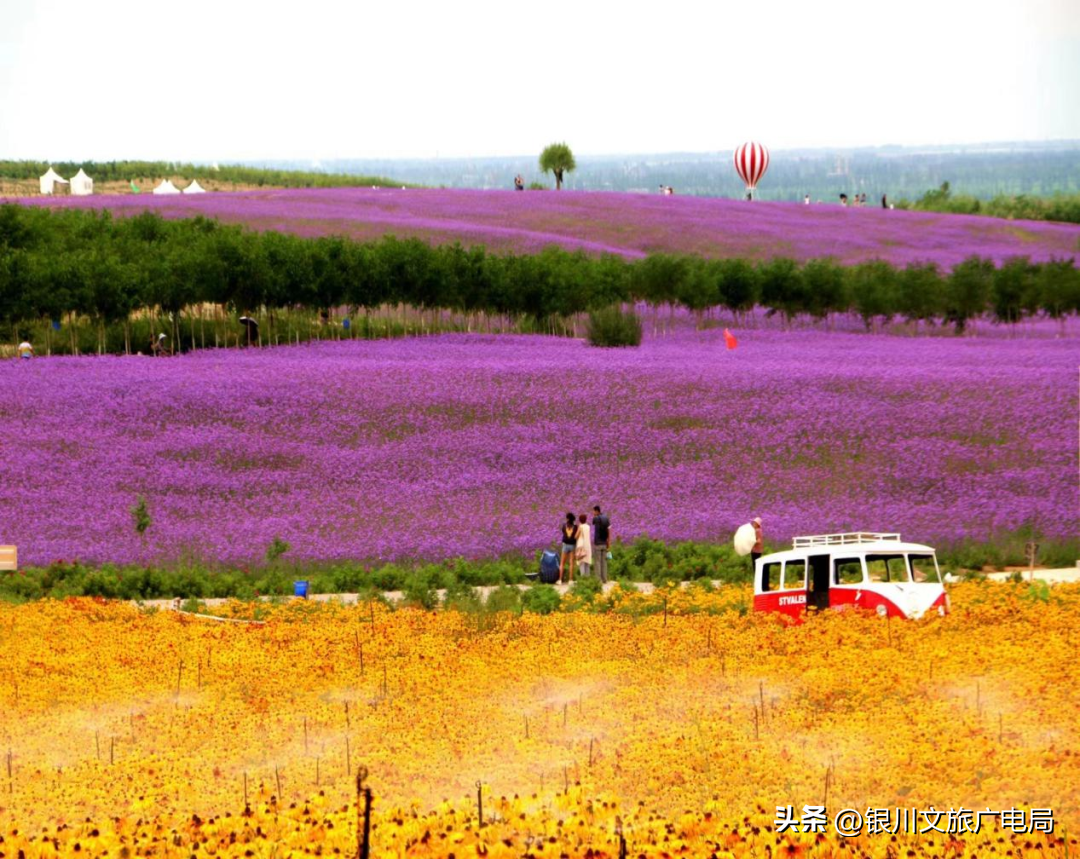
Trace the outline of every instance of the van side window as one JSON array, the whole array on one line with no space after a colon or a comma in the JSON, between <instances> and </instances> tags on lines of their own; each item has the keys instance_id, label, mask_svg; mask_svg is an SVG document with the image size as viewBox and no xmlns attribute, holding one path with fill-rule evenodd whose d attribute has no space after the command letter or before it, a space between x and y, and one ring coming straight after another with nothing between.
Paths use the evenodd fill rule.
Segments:
<instances>
[{"instance_id":1,"label":"van side window","mask_svg":"<svg viewBox=\"0 0 1080 859\"><path fill-rule=\"evenodd\" d=\"M780 588L781 574L781 564L778 562L768 563L763 565L762 578L762 591L768 591L776 590Z\"/></svg>"},{"instance_id":2,"label":"van side window","mask_svg":"<svg viewBox=\"0 0 1080 859\"><path fill-rule=\"evenodd\" d=\"M790 560L785 563L784 571L783 589L796 589L805 590L806 586L806 561L802 559Z\"/></svg>"},{"instance_id":3,"label":"van side window","mask_svg":"<svg viewBox=\"0 0 1080 859\"><path fill-rule=\"evenodd\" d=\"M861 584L863 581L863 571L861 561L857 558L837 558L834 562L834 583L839 585L850 584Z\"/></svg>"},{"instance_id":4,"label":"van side window","mask_svg":"<svg viewBox=\"0 0 1080 859\"><path fill-rule=\"evenodd\" d=\"M866 562L869 581L887 583L905 583L909 581L906 562L903 555L866 555Z\"/></svg>"}]
</instances>

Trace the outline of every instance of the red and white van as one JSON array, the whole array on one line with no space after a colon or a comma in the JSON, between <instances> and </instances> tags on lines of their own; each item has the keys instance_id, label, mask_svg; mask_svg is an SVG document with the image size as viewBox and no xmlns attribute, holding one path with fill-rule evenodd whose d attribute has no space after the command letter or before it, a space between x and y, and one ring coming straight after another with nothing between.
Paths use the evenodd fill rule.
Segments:
<instances>
[{"instance_id":1,"label":"red and white van","mask_svg":"<svg viewBox=\"0 0 1080 859\"><path fill-rule=\"evenodd\" d=\"M898 533L852 532L794 537L792 549L763 556L756 561L754 575L754 610L783 613L800 619L807 611L858 607L877 612L880 616L919 618L931 610L946 615L949 604L933 548L921 544L902 542Z\"/></svg>"}]
</instances>

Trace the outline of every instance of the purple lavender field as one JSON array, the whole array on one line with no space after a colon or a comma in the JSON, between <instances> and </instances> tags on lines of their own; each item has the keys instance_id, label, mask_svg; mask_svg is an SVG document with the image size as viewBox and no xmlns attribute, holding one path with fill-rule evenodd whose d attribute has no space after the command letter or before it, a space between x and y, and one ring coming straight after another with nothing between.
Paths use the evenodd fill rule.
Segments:
<instances>
[{"instance_id":1,"label":"purple lavender field","mask_svg":"<svg viewBox=\"0 0 1080 859\"><path fill-rule=\"evenodd\" d=\"M724 199L585 192L530 192L379 188L363 189L274 190L175 197L138 195L24 199L24 204L60 207L107 208L121 215L152 209L167 217L211 216L227 222L306 235L340 234L360 239L376 239L388 234L439 243L456 241L500 251L533 252L551 244L592 253L611 253L633 258L652 252L678 252L714 257L767 258L785 256L800 260L829 256L846 263L882 259L901 265L917 261L935 261L947 268L974 254L1000 262L1012 256L1029 256L1033 261L1080 256L1080 226L971 216L820 205L736 201Z\"/></svg>"},{"instance_id":2,"label":"purple lavender field","mask_svg":"<svg viewBox=\"0 0 1080 859\"><path fill-rule=\"evenodd\" d=\"M553 543L562 513L600 503L610 510L617 535L727 541L735 527L755 513L764 517L769 538L849 528L898 529L910 538L938 543L985 542L1031 522L1049 540L1073 540L1077 533L1077 363L1080 329L1072 319L1064 336L1051 323L1022 336L922 337L753 329L739 332L739 349L726 352L718 330L697 331L686 323L666 337L649 337L638 350L593 350L580 341L534 336L449 335L410 340L321 343L262 350L200 352L169 360L129 357L58 358L0 362L4 455L0 461L0 542L18 543L25 564L75 558L91 561L257 561L275 535L290 542L294 559L441 559L531 552ZM135 533L129 509L139 494L146 495L153 522L144 544Z\"/></svg>"}]
</instances>

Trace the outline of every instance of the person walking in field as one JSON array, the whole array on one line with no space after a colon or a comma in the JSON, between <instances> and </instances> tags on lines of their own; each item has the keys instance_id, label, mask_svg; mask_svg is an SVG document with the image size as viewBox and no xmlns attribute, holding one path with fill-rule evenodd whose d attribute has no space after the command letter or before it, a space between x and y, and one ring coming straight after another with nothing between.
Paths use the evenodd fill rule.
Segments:
<instances>
[{"instance_id":1,"label":"person walking in field","mask_svg":"<svg viewBox=\"0 0 1080 859\"><path fill-rule=\"evenodd\" d=\"M608 582L608 557L610 542L611 529L609 517L602 513L599 505L593 506L592 528L593 550L593 561L598 579L603 583Z\"/></svg>"},{"instance_id":2,"label":"person walking in field","mask_svg":"<svg viewBox=\"0 0 1080 859\"><path fill-rule=\"evenodd\" d=\"M586 577L590 575L592 562L592 540L590 527L587 514L583 513L579 516L578 533L575 555L581 575Z\"/></svg>"},{"instance_id":3,"label":"person walking in field","mask_svg":"<svg viewBox=\"0 0 1080 859\"><path fill-rule=\"evenodd\" d=\"M24 340L18 345L17 349L20 360L28 360L33 357L33 349L32 344Z\"/></svg>"},{"instance_id":4,"label":"person walking in field","mask_svg":"<svg viewBox=\"0 0 1080 859\"><path fill-rule=\"evenodd\" d=\"M561 545L558 583L572 583L575 564L575 555L579 530L573 512L567 512L565 521L561 528Z\"/></svg>"},{"instance_id":5,"label":"person walking in field","mask_svg":"<svg viewBox=\"0 0 1080 859\"><path fill-rule=\"evenodd\" d=\"M763 550L763 536L762 521L761 517L756 517L751 521L755 532L756 541L751 551L751 558L752 564L756 564L757 559L761 557Z\"/></svg>"}]
</instances>

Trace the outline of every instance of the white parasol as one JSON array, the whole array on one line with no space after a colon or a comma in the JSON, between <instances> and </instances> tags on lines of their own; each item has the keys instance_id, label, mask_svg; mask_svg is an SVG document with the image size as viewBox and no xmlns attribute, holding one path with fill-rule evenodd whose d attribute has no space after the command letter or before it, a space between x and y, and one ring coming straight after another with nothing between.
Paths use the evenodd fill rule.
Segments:
<instances>
[{"instance_id":1,"label":"white parasol","mask_svg":"<svg viewBox=\"0 0 1080 859\"><path fill-rule=\"evenodd\" d=\"M746 523L738 528L735 533L733 540L735 552L740 556L745 556L751 553L757 541L755 530L752 523Z\"/></svg>"}]
</instances>

